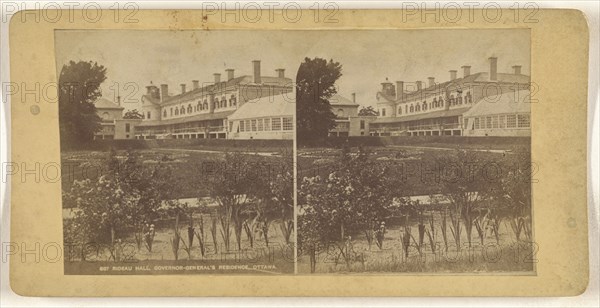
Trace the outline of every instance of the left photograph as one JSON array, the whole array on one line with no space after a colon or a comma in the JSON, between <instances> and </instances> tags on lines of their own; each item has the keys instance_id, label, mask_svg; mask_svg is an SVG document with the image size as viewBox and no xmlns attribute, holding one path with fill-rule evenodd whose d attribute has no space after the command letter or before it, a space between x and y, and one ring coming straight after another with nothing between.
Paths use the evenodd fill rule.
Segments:
<instances>
[{"instance_id":1,"label":"left photograph","mask_svg":"<svg viewBox=\"0 0 600 308\"><path fill-rule=\"evenodd\" d=\"M295 133L295 95L294 78L299 64L279 56L273 48L267 48L268 35L250 35L243 31L81 30L56 30L55 35L56 64L59 87L59 116L61 146L63 227L65 251L64 272L68 275L252 274L294 274L295 251L293 145Z\"/></svg>"}]
</instances>

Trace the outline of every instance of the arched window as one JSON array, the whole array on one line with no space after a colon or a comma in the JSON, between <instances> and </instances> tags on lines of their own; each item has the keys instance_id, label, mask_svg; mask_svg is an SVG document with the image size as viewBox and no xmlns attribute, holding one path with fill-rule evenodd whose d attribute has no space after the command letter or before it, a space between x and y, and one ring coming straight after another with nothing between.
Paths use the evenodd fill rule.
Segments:
<instances>
[{"instance_id":1,"label":"arched window","mask_svg":"<svg viewBox=\"0 0 600 308\"><path fill-rule=\"evenodd\" d=\"M227 106L227 100L225 96L222 96L221 99L221 103L220 101L221 107L222 108L226 108Z\"/></svg>"},{"instance_id":2,"label":"arched window","mask_svg":"<svg viewBox=\"0 0 600 308\"><path fill-rule=\"evenodd\" d=\"M410 108L410 112L413 113L414 111L414 106L411 104Z\"/></svg>"},{"instance_id":3,"label":"arched window","mask_svg":"<svg viewBox=\"0 0 600 308\"><path fill-rule=\"evenodd\" d=\"M422 109L423 111L427 110L427 104L428 103L424 102L422 104Z\"/></svg>"},{"instance_id":4,"label":"arched window","mask_svg":"<svg viewBox=\"0 0 600 308\"><path fill-rule=\"evenodd\" d=\"M191 104L189 104L187 110L188 113L192 113L193 111Z\"/></svg>"},{"instance_id":5,"label":"arched window","mask_svg":"<svg viewBox=\"0 0 600 308\"><path fill-rule=\"evenodd\" d=\"M173 116L173 109L171 106L170 111L170 116Z\"/></svg>"},{"instance_id":6,"label":"arched window","mask_svg":"<svg viewBox=\"0 0 600 308\"><path fill-rule=\"evenodd\" d=\"M462 96L460 95L457 96L457 101L459 102L456 102L460 105L462 105L463 101Z\"/></svg>"},{"instance_id":7,"label":"arched window","mask_svg":"<svg viewBox=\"0 0 600 308\"><path fill-rule=\"evenodd\" d=\"M185 109L182 105L180 108L180 114L183 114L181 115L185 114Z\"/></svg>"},{"instance_id":8,"label":"arched window","mask_svg":"<svg viewBox=\"0 0 600 308\"><path fill-rule=\"evenodd\" d=\"M455 100L454 95L451 95L450 98L450 106L453 106L455 104Z\"/></svg>"},{"instance_id":9,"label":"arched window","mask_svg":"<svg viewBox=\"0 0 600 308\"><path fill-rule=\"evenodd\" d=\"M202 109L202 104L199 100L196 107L197 109L197 111L201 111Z\"/></svg>"},{"instance_id":10,"label":"arched window","mask_svg":"<svg viewBox=\"0 0 600 308\"><path fill-rule=\"evenodd\" d=\"M443 107L444 105L444 101L441 95L440 97L439 95L438 100L438 107Z\"/></svg>"},{"instance_id":11,"label":"arched window","mask_svg":"<svg viewBox=\"0 0 600 308\"><path fill-rule=\"evenodd\" d=\"M417 103L415 107L415 112L420 112L420 108L421 110L420 105L420 104Z\"/></svg>"},{"instance_id":12,"label":"arched window","mask_svg":"<svg viewBox=\"0 0 600 308\"><path fill-rule=\"evenodd\" d=\"M236 106L237 101L235 95L232 94L231 96L230 103L231 101L231 106Z\"/></svg>"},{"instance_id":13,"label":"arched window","mask_svg":"<svg viewBox=\"0 0 600 308\"><path fill-rule=\"evenodd\" d=\"M434 98L433 101L433 108L437 108L438 106L438 102L436 98Z\"/></svg>"},{"instance_id":14,"label":"arched window","mask_svg":"<svg viewBox=\"0 0 600 308\"><path fill-rule=\"evenodd\" d=\"M166 108L163 112L163 117L167 118L165 117L167 117L167 113Z\"/></svg>"},{"instance_id":15,"label":"arched window","mask_svg":"<svg viewBox=\"0 0 600 308\"><path fill-rule=\"evenodd\" d=\"M403 107L399 106L398 111L398 115L401 115L402 113L402 108Z\"/></svg>"},{"instance_id":16,"label":"arched window","mask_svg":"<svg viewBox=\"0 0 600 308\"><path fill-rule=\"evenodd\" d=\"M339 110L338 108L337 115L339 118L343 118L344 116L344 110L340 108Z\"/></svg>"},{"instance_id":17,"label":"arched window","mask_svg":"<svg viewBox=\"0 0 600 308\"><path fill-rule=\"evenodd\" d=\"M208 103L206 99L205 99L203 103L203 109L208 109Z\"/></svg>"},{"instance_id":18,"label":"arched window","mask_svg":"<svg viewBox=\"0 0 600 308\"><path fill-rule=\"evenodd\" d=\"M176 116L179 115L179 110L176 106L175 108L175 114Z\"/></svg>"},{"instance_id":19,"label":"arched window","mask_svg":"<svg viewBox=\"0 0 600 308\"><path fill-rule=\"evenodd\" d=\"M405 113L408 113L408 105L405 105Z\"/></svg>"}]
</instances>

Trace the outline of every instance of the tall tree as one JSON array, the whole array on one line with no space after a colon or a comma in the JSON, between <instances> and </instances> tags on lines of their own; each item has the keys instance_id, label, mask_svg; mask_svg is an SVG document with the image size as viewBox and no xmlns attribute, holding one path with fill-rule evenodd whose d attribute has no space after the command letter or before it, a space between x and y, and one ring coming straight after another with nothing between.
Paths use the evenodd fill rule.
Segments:
<instances>
[{"instance_id":1,"label":"tall tree","mask_svg":"<svg viewBox=\"0 0 600 308\"><path fill-rule=\"evenodd\" d=\"M342 68L341 64L330 59L329 61L321 58L306 58L300 66L296 77L297 87L296 101L297 105L297 137L299 142L303 143L325 138L328 134L328 130L335 127L335 115L331 110L329 98L338 92L335 87L336 82L342 75Z\"/></svg>"},{"instance_id":2,"label":"tall tree","mask_svg":"<svg viewBox=\"0 0 600 308\"><path fill-rule=\"evenodd\" d=\"M94 105L95 100L101 96L100 84L106 80L106 70L103 66L91 61L87 62L83 61L75 62L71 60L68 64L64 65L60 73L59 80L59 119L61 143L63 147L68 147L87 142L93 139L93 135L101 128L100 123L101 119L96 113L96 109Z\"/></svg>"}]
</instances>

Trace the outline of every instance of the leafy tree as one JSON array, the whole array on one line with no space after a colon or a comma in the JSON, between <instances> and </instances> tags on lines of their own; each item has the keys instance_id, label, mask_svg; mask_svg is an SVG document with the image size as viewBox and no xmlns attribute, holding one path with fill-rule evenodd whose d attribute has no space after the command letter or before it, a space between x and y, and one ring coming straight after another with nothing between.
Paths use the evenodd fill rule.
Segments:
<instances>
[{"instance_id":1,"label":"leafy tree","mask_svg":"<svg viewBox=\"0 0 600 308\"><path fill-rule=\"evenodd\" d=\"M134 110L129 110L124 114L123 118L126 119L142 119L143 117L143 115L136 109L132 109Z\"/></svg>"},{"instance_id":2,"label":"leafy tree","mask_svg":"<svg viewBox=\"0 0 600 308\"><path fill-rule=\"evenodd\" d=\"M331 107L328 100L333 95L337 93L335 86L336 81L342 76L342 68L341 64L332 60L327 61L321 58L305 58L304 62L300 65L296 78L297 86L296 102L297 104L297 137L300 142L306 142L316 139L323 139L327 137L329 130L335 127L335 114L331 111Z\"/></svg>"},{"instance_id":3,"label":"leafy tree","mask_svg":"<svg viewBox=\"0 0 600 308\"><path fill-rule=\"evenodd\" d=\"M378 116L378 112L371 106L367 106L369 107L362 107L359 111L358 115L361 116Z\"/></svg>"},{"instance_id":4,"label":"leafy tree","mask_svg":"<svg viewBox=\"0 0 600 308\"><path fill-rule=\"evenodd\" d=\"M96 109L94 103L101 94L100 84L106 80L106 69L95 62L89 62L81 61L77 62L71 61L61 69L59 80L59 121L61 141L61 145L65 147L69 147L92 140L94 135L101 127L100 123L101 119L96 113Z\"/></svg>"},{"instance_id":5,"label":"leafy tree","mask_svg":"<svg viewBox=\"0 0 600 308\"><path fill-rule=\"evenodd\" d=\"M158 210L163 202L173 197L168 194L172 191L171 185L173 185L171 168L165 163L165 159L151 167L143 166L133 153L127 152L124 158L119 158L115 152L111 151L106 161L107 169L101 176L95 179L87 179L80 181L75 181L70 191L63 193L63 200L68 206L76 209L73 220L65 234L66 240L96 241L113 245L118 238L125 239L129 234L132 228L134 231L139 245L141 239L139 235L146 224L158 218Z\"/></svg>"}]
</instances>

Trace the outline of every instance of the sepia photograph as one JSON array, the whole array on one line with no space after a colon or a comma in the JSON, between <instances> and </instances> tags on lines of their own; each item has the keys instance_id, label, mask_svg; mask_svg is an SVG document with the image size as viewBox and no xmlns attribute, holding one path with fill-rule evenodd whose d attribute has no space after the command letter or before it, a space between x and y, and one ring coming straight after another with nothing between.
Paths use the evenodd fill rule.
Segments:
<instances>
[{"instance_id":1,"label":"sepia photograph","mask_svg":"<svg viewBox=\"0 0 600 308\"><path fill-rule=\"evenodd\" d=\"M530 32L524 30L432 30L324 31L318 36L326 37L328 45L314 44L309 57L299 67L297 78L298 251L299 273L482 273L505 272L534 273L536 247L532 235L531 176L535 171L530 159L531 130L530 109Z\"/></svg>"},{"instance_id":2,"label":"sepia photograph","mask_svg":"<svg viewBox=\"0 0 600 308\"><path fill-rule=\"evenodd\" d=\"M278 274L294 272L293 150L295 101L293 80L286 75L295 68L289 63L254 50L238 49L239 40L256 41L240 32L87 30L83 31L56 30L57 71L60 85L59 114L62 165L69 168L62 173L65 274Z\"/></svg>"}]
</instances>

